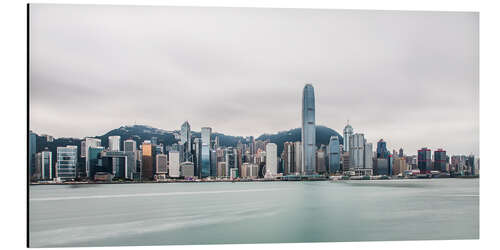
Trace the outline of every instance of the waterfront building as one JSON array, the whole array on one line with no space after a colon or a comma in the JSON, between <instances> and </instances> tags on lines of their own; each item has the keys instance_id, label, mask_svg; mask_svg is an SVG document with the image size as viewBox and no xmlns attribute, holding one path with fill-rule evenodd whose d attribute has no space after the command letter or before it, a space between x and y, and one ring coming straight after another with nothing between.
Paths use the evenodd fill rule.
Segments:
<instances>
[{"instance_id":1,"label":"waterfront building","mask_svg":"<svg viewBox=\"0 0 500 250\"><path fill-rule=\"evenodd\" d=\"M36 153L35 158L35 176L37 179L46 180L52 180L54 176L52 170L52 152L50 151L46 148L46 149L38 153Z\"/></svg>"},{"instance_id":2,"label":"waterfront building","mask_svg":"<svg viewBox=\"0 0 500 250\"><path fill-rule=\"evenodd\" d=\"M226 162L224 161L221 161L217 162L217 177L223 177L228 176L226 171L227 167L226 166Z\"/></svg>"},{"instance_id":3,"label":"waterfront building","mask_svg":"<svg viewBox=\"0 0 500 250\"><path fill-rule=\"evenodd\" d=\"M353 134L353 129L351 125L350 126L349 122L348 120L347 124L344 129L343 132L344 137L343 138L343 152L349 152L350 150L350 139Z\"/></svg>"},{"instance_id":4,"label":"waterfront building","mask_svg":"<svg viewBox=\"0 0 500 250\"><path fill-rule=\"evenodd\" d=\"M281 157L283 164L283 171L284 175L288 175L296 172L295 163L295 149L294 146L296 145L292 142L285 142Z\"/></svg>"},{"instance_id":5,"label":"waterfront building","mask_svg":"<svg viewBox=\"0 0 500 250\"><path fill-rule=\"evenodd\" d=\"M211 149L210 152L210 176L217 176L217 151L215 149Z\"/></svg>"},{"instance_id":6,"label":"waterfront building","mask_svg":"<svg viewBox=\"0 0 500 250\"><path fill-rule=\"evenodd\" d=\"M340 152L341 154L339 137L337 136L331 136L330 139L328 147L328 172L331 174L336 173L340 171Z\"/></svg>"},{"instance_id":7,"label":"waterfront building","mask_svg":"<svg viewBox=\"0 0 500 250\"><path fill-rule=\"evenodd\" d=\"M235 179L239 177L238 174L238 169L236 168L231 168L230 171L230 179Z\"/></svg>"},{"instance_id":8,"label":"waterfront building","mask_svg":"<svg viewBox=\"0 0 500 250\"><path fill-rule=\"evenodd\" d=\"M86 156L86 139L83 139L81 142L80 152L80 156L81 158L85 158Z\"/></svg>"},{"instance_id":9,"label":"waterfront building","mask_svg":"<svg viewBox=\"0 0 500 250\"><path fill-rule=\"evenodd\" d=\"M180 177L180 155L179 151L170 150L169 153L168 172L170 177L176 178Z\"/></svg>"},{"instance_id":10,"label":"waterfront building","mask_svg":"<svg viewBox=\"0 0 500 250\"><path fill-rule=\"evenodd\" d=\"M439 149L434 151L434 170L435 170L443 172L447 171L447 164L448 162L447 158L446 151L442 149Z\"/></svg>"},{"instance_id":11,"label":"waterfront building","mask_svg":"<svg viewBox=\"0 0 500 250\"><path fill-rule=\"evenodd\" d=\"M393 175L405 174L404 173L405 171L410 170L407 165L406 160L404 157L396 157L394 158L393 171Z\"/></svg>"},{"instance_id":12,"label":"waterfront building","mask_svg":"<svg viewBox=\"0 0 500 250\"><path fill-rule=\"evenodd\" d=\"M100 146L97 146L93 147L87 147L86 152L86 161L88 164L87 177L91 178L93 179L99 167L102 166L102 162L100 158L101 153L104 149L105 148ZM87 140L86 145L87 146L88 145L88 141Z\"/></svg>"},{"instance_id":13,"label":"waterfront building","mask_svg":"<svg viewBox=\"0 0 500 250\"><path fill-rule=\"evenodd\" d=\"M466 167L466 158L468 158L464 155L455 155L451 157L451 167L450 172L453 172L463 174Z\"/></svg>"},{"instance_id":14,"label":"waterfront building","mask_svg":"<svg viewBox=\"0 0 500 250\"><path fill-rule=\"evenodd\" d=\"M294 148L295 150L294 154L295 160L295 173L302 174L304 171L302 157L303 157L302 144L300 141L296 141L295 143L294 141Z\"/></svg>"},{"instance_id":15,"label":"waterfront building","mask_svg":"<svg viewBox=\"0 0 500 250\"><path fill-rule=\"evenodd\" d=\"M105 150L100 153L101 167L97 172L106 172L112 174L114 177L124 179L131 179L135 171L137 166L136 153L134 152L119 151L115 151Z\"/></svg>"},{"instance_id":16,"label":"waterfront building","mask_svg":"<svg viewBox=\"0 0 500 250\"><path fill-rule=\"evenodd\" d=\"M350 168L359 169L364 168L364 150L365 152L364 145L365 142L364 135L365 134L357 133L353 135L352 135L349 140L349 146L350 164L351 164Z\"/></svg>"},{"instance_id":17,"label":"waterfront building","mask_svg":"<svg viewBox=\"0 0 500 250\"><path fill-rule=\"evenodd\" d=\"M195 177L194 168L194 164L191 162L182 162L180 166L181 171L180 176L184 177L185 178L193 178Z\"/></svg>"},{"instance_id":18,"label":"waterfront building","mask_svg":"<svg viewBox=\"0 0 500 250\"><path fill-rule=\"evenodd\" d=\"M306 176L315 174L316 164L316 159L315 155L316 147L316 137L315 114L315 102L314 89L311 84L306 84L303 90L302 101L302 140L303 156L302 160Z\"/></svg>"},{"instance_id":19,"label":"waterfront building","mask_svg":"<svg viewBox=\"0 0 500 250\"><path fill-rule=\"evenodd\" d=\"M168 170L168 164L167 155L165 154L157 154L156 157L156 174L159 175L163 175L167 174Z\"/></svg>"},{"instance_id":20,"label":"waterfront building","mask_svg":"<svg viewBox=\"0 0 500 250\"><path fill-rule=\"evenodd\" d=\"M199 177L200 175L201 168L202 162L202 139L200 138L195 138L194 141L194 161L195 171L195 175Z\"/></svg>"},{"instance_id":21,"label":"waterfront building","mask_svg":"<svg viewBox=\"0 0 500 250\"><path fill-rule=\"evenodd\" d=\"M470 172L470 175L475 176L476 174L476 168L475 164L474 155L469 155L466 159L466 164Z\"/></svg>"},{"instance_id":22,"label":"waterfront building","mask_svg":"<svg viewBox=\"0 0 500 250\"><path fill-rule=\"evenodd\" d=\"M137 150L136 141L131 139L128 139L124 141L124 151L127 152L135 152Z\"/></svg>"},{"instance_id":23,"label":"waterfront building","mask_svg":"<svg viewBox=\"0 0 500 250\"><path fill-rule=\"evenodd\" d=\"M211 147L210 149L211 143L211 137L212 129L208 127L205 127L201 128L201 140L202 146L201 151L201 169L199 177L201 178L205 178L210 176L211 168L211 163L210 159L211 153Z\"/></svg>"},{"instance_id":24,"label":"waterfront building","mask_svg":"<svg viewBox=\"0 0 500 250\"><path fill-rule=\"evenodd\" d=\"M34 176L36 166L35 168L36 146L36 134L34 133L30 130L29 133L29 139L28 137L29 143L29 157L28 161L29 167L29 176L30 178Z\"/></svg>"},{"instance_id":25,"label":"waterfront building","mask_svg":"<svg viewBox=\"0 0 500 250\"><path fill-rule=\"evenodd\" d=\"M274 143L267 143L266 148L266 172L270 172L272 174L270 175L276 176L277 174L277 169L278 165L277 158L277 145Z\"/></svg>"},{"instance_id":26,"label":"waterfront building","mask_svg":"<svg viewBox=\"0 0 500 250\"><path fill-rule=\"evenodd\" d=\"M90 165L89 148L94 147L92 148L97 148L101 146L101 140L96 138L87 137L86 139L85 137L85 162L87 177L91 177L93 178L95 174L95 172L91 174L90 171Z\"/></svg>"},{"instance_id":27,"label":"waterfront building","mask_svg":"<svg viewBox=\"0 0 500 250\"><path fill-rule=\"evenodd\" d=\"M421 172L422 173L432 170L431 150L425 147L419 150L418 151L418 168Z\"/></svg>"},{"instance_id":28,"label":"waterfront building","mask_svg":"<svg viewBox=\"0 0 500 250\"><path fill-rule=\"evenodd\" d=\"M342 155L342 171L350 171L351 169L350 157L349 152L344 152Z\"/></svg>"},{"instance_id":29,"label":"waterfront building","mask_svg":"<svg viewBox=\"0 0 500 250\"><path fill-rule=\"evenodd\" d=\"M142 150L142 169L141 173L143 181L144 180L153 180L154 176L154 172L153 159L154 159L153 152L153 145L151 141L147 140L145 140L142 144L141 146Z\"/></svg>"},{"instance_id":30,"label":"waterfront building","mask_svg":"<svg viewBox=\"0 0 500 250\"><path fill-rule=\"evenodd\" d=\"M385 175L390 176L392 171L390 169L389 158L376 158L376 171L377 175Z\"/></svg>"},{"instance_id":31,"label":"waterfront building","mask_svg":"<svg viewBox=\"0 0 500 250\"><path fill-rule=\"evenodd\" d=\"M316 155L316 173L320 174L324 174L327 172L326 163L326 149L325 145L321 145L321 147L317 150Z\"/></svg>"},{"instance_id":32,"label":"waterfront building","mask_svg":"<svg viewBox=\"0 0 500 250\"><path fill-rule=\"evenodd\" d=\"M365 141L364 150L364 168L367 169L373 169L373 144L371 143L366 143L366 139Z\"/></svg>"},{"instance_id":33,"label":"waterfront building","mask_svg":"<svg viewBox=\"0 0 500 250\"><path fill-rule=\"evenodd\" d=\"M69 145L65 147L57 147L56 152L56 168L57 178L62 181L67 180L74 180L77 176L77 146L71 146Z\"/></svg>"}]
</instances>

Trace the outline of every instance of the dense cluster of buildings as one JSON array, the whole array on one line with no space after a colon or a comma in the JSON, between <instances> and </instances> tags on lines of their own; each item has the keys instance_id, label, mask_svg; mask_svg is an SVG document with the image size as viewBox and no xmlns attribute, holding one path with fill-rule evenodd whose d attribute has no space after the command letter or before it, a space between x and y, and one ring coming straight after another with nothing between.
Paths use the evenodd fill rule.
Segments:
<instances>
[{"instance_id":1,"label":"dense cluster of buildings","mask_svg":"<svg viewBox=\"0 0 500 250\"><path fill-rule=\"evenodd\" d=\"M354 129L348 122L343 131L343 144L338 136L331 136L328 145L316 145L315 108L314 88L310 83L303 88L302 103L302 133L301 141L284 142L282 153L278 155L277 145L269 141L256 140L251 136L240 142L234 147L220 145L218 137L213 135L210 127L202 127L200 136L195 138L187 121L182 124L177 136L177 143L165 146L154 138L139 143L133 139L114 136L108 136L108 147L102 147L100 139L88 137L81 140L80 145L68 145L64 147L57 147L55 154L47 149L36 151L36 134L29 132L29 174L32 181L60 181L77 180L108 181L112 180L157 181L176 179L196 180L201 179L272 179L281 178L286 179L292 176L311 177L340 175L359 176L404 176L422 174L478 175L479 160L472 155L467 156L461 155L449 157L444 149L433 150L426 148L419 149L417 155L407 155L400 149L391 153L387 148L387 144L382 138L377 142L375 152L372 143L368 143L363 133L354 133ZM45 140L53 140L52 136L42 135Z\"/></svg>"}]
</instances>

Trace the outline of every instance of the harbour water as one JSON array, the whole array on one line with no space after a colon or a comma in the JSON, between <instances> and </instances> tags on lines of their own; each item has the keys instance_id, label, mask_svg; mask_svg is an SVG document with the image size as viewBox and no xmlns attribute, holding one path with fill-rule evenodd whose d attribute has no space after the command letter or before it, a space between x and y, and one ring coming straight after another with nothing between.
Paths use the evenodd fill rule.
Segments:
<instances>
[{"instance_id":1,"label":"harbour water","mask_svg":"<svg viewBox=\"0 0 500 250\"><path fill-rule=\"evenodd\" d=\"M116 184L82 185L42 185L30 186L29 223L29 238L31 247L96 246L256 243L333 242L346 241L438 240L459 239L479 239L479 179L414 179L410 180L287 182L199 183Z\"/></svg>"}]
</instances>

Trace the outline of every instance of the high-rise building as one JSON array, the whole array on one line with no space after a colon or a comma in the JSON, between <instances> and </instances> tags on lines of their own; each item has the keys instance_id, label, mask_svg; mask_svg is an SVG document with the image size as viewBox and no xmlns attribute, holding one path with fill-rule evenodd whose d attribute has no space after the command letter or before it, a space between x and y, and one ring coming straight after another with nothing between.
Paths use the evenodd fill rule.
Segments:
<instances>
[{"instance_id":1,"label":"high-rise building","mask_svg":"<svg viewBox=\"0 0 500 250\"><path fill-rule=\"evenodd\" d=\"M274 143L267 143L266 148L266 172L270 172L272 174L270 175L276 176L277 174L278 163L277 160L277 145Z\"/></svg>"},{"instance_id":2,"label":"high-rise building","mask_svg":"<svg viewBox=\"0 0 500 250\"><path fill-rule=\"evenodd\" d=\"M180 155L178 151L170 151L169 154L169 165L168 163L169 168L168 172L170 177L172 177L176 178L180 177Z\"/></svg>"},{"instance_id":3,"label":"high-rise building","mask_svg":"<svg viewBox=\"0 0 500 250\"><path fill-rule=\"evenodd\" d=\"M89 170L90 166L89 149L91 147L96 148L101 146L101 141L100 139L87 137L86 139L85 137L85 161L87 177L92 177L92 179L94 175L91 175L91 174Z\"/></svg>"},{"instance_id":4,"label":"high-rise building","mask_svg":"<svg viewBox=\"0 0 500 250\"><path fill-rule=\"evenodd\" d=\"M353 134L353 129L351 125L350 125L348 121L347 124L344 129L343 132L344 135L343 140L343 152L349 152L350 148L350 139Z\"/></svg>"},{"instance_id":5,"label":"high-rise building","mask_svg":"<svg viewBox=\"0 0 500 250\"><path fill-rule=\"evenodd\" d=\"M380 139L377 143L377 158L387 158L389 154L388 150L387 149L386 142L382 139Z\"/></svg>"},{"instance_id":6,"label":"high-rise building","mask_svg":"<svg viewBox=\"0 0 500 250\"><path fill-rule=\"evenodd\" d=\"M29 177L32 177L35 172L35 164L36 146L36 134L34 133L30 130L29 133Z\"/></svg>"},{"instance_id":7,"label":"high-rise building","mask_svg":"<svg viewBox=\"0 0 500 250\"><path fill-rule=\"evenodd\" d=\"M95 178L94 177L99 167L102 166L102 161L100 159L100 155L101 153L104 149L105 148L100 146L97 146L93 147L87 147L86 152L86 161L88 164L87 177L91 178ZM86 145L87 146L88 145L88 141L87 140Z\"/></svg>"},{"instance_id":8,"label":"high-rise building","mask_svg":"<svg viewBox=\"0 0 500 250\"><path fill-rule=\"evenodd\" d=\"M201 138L195 138L194 141L194 159L195 175L199 177L200 176L202 161L202 142Z\"/></svg>"},{"instance_id":9,"label":"high-rise building","mask_svg":"<svg viewBox=\"0 0 500 250\"><path fill-rule=\"evenodd\" d=\"M364 154L364 142L365 144L364 134L359 133L355 133L357 134L352 135L349 140L349 153L351 158L350 161L351 167L355 169L359 169L364 168L364 159L365 161Z\"/></svg>"},{"instance_id":10,"label":"high-rise building","mask_svg":"<svg viewBox=\"0 0 500 250\"><path fill-rule=\"evenodd\" d=\"M212 129L208 127L204 127L202 128L201 129L201 140L202 146L201 151L201 169L199 177L201 178L205 178L209 176L210 176L211 166L210 156L211 156L210 150L211 150L210 146Z\"/></svg>"},{"instance_id":11,"label":"high-rise building","mask_svg":"<svg viewBox=\"0 0 500 250\"><path fill-rule=\"evenodd\" d=\"M153 147L151 141L145 140L142 144L142 179L145 180L153 180L154 175L153 160Z\"/></svg>"},{"instance_id":12,"label":"high-rise building","mask_svg":"<svg viewBox=\"0 0 500 250\"><path fill-rule=\"evenodd\" d=\"M194 164L191 162L184 162L180 164L180 170L181 168L180 175L181 176L187 178L191 178L195 177L194 170Z\"/></svg>"},{"instance_id":13,"label":"high-rise building","mask_svg":"<svg viewBox=\"0 0 500 250\"><path fill-rule=\"evenodd\" d=\"M294 147L295 153L294 151L295 169L295 173L301 174L304 173L303 163L302 159L303 155L302 148L302 143L299 141L295 142L294 143Z\"/></svg>"},{"instance_id":14,"label":"high-rise building","mask_svg":"<svg viewBox=\"0 0 500 250\"><path fill-rule=\"evenodd\" d=\"M364 150L364 168L367 169L373 169L373 147L372 143L366 143L365 141Z\"/></svg>"},{"instance_id":15,"label":"high-rise building","mask_svg":"<svg viewBox=\"0 0 500 250\"><path fill-rule=\"evenodd\" d=\"M474 157L475 159L474 155L469 155L466 159L466 165L469 169L470 171L470 175L475 176L476 174L476 167Z\"/></svg>"},{"instance_id":16,"label":"high-rise building","mask_svg":"<svg viewBox=\"0 0 500 250\"><path fill-rule=\"evenodd\" d=\"M124 151L127 152L135 152L137 150L136 141L135 141L131 139L128 139L124 141Z\"/></svg>"},{"instance_id":17,"label":"high-rise building","mask_svg":"<svg viewBox=\"0 0 500 250\"><path fill-rule=\"evenodd\" d=\"M283 174L286 175L292 174L296 172L295 159L295 151L296 153L295 147L295 143L293 142L285 142L281 157L283 164Z\"/></svg>"},{"instance_id":18,"label":"high-rise building","mask_svg":"<svg viewBox=\"0 0 500 250\"><path fill-rule=\"evenodd\" d=\"M403 148L400 148L399 151L398 157L401 157L399 158L404 157L404 155Z\"/></svg>"},{"instance_id":19,"label":"high-rise building","mask_svg":"<svg viewBox=\"0 0 500 250\"><path fill-rule=\"evenodd\" d=\"M157 154L156 157L156 166L157 166L156 170L156 174L166 174L168 170L167 169L168 164L167 159L167 155L165 154Z\"/></svg>"},{"instance_id":20,"label":"high-rise building","mask_svg":"<svg viewBox=\"0 0 500 250\"><path fill-rule=\"evenodd\" d=\"M393 175L405 174L404 173L404 171L409 170L404 157L396 157L398 158L394 158L393 171Z\"/></svg>"},{"instance_id":21,"label":"high-rise building","mask_svg":"<svg viewBox=\"0 0 500 250\"><path fill-rule=\"evenodd\" d=\"M42 180L49 180L53 179L54 175L52 171L52 152L47 149L45 149L35 155L36 162L35 165L35 176Z\"/></svg>"},{"instance_id":22,"label":"high-rise building","mask_svg":"<svg viewBox=\"0 0 500 250\"><path fill-rule=\"evenodd\" d=\"M210 152L210 176L217 176L217 151L215 149L211 149Z\"/></svg>"},{"instance_id":23,"label":"high-rise building","mask_svg":"<svg viewBox=\"0 0 500 250\"><path fill-rule=\"evenodd\" d=\"M439 149L434 151L434 170L442 171L443 172L447 171L446 167L448 162L447 159L446 151L442 149Z\"/></svg>"},{"instance_id":24,"label":"high-rise building","mask_svg":"<svg viewBox=\"0 0 500 250\"><path fill-rule=\"evenodd\" d=\"M311 175L315 173L316 165L316 137L315 114L315 102L314 89L311 84L306 84L303 90L302 101L302 131L301 137L303 152L303 156L302 160L304 169L306 175Z\"/></svg>"},{"instance_id":25,"label":"high-rise building","mask_svg":"<svg viewBox=\"0 0 500 250\"><path fill-rule=\"evenodd\" d=\"M340 171L340 144L339 137L337 136L331 136L330 139L328 147L328 172L331 174Z\"/></svg>"},{"instance_id":26,"label":"high-rise building","mask_svg":"<svg viewBox=\"0 0 500 250\"><path fill-rule=\"evenodd\" d=\"M325 174L327 170L326 165L326 158L327 156L326 149L325 145L321 145L319 149L317 150L316 155L316 173L321 174Z\"/></svg>"},{"instance_id":27,"label":"high-rise building","mask_svg":"<svg viewBox=\"0 0 500 250\"><path fill-rule=\"evenodd\" d=\"M180 137L180 144L185 146L184 147L184 161L189 160L191 160L192 142L191 128L189 123L187 122L189 121L185 121L181 126Z\"/></svg>"},{"instance_id":28,"label":"high-rise building","mask_svg":"<svg viewBox=\"0 0 500 250\"><path fill-rule=\"evenodd\" d=\"M432 170L431 150L425 147L419 150L418 151L418 167L422 174L423 173L427 171Z\"/></svg>"},{"instance_id":29,"label":"high-rise building","mask_svg":"<svg viewBox=\"0 0 500 250\"><path fill-rule=\"evenodd\" d=\"M71 180L77 178L77 168L76 170L77 164L77 146L68 146L64 147L57 147L57 156L56 169L57 177L61 180Z\"/></svg>"},{"instance_id":30,"label":"high-rise building","mask_svg":"<svg viewBox=\"0 0 500 250\"><path fill-rule=\"evenodd\" d=\"M120 136L109 136L108 138L108 142L109 150L112 151L120 151Z\"/></svg>"}]
</instances>

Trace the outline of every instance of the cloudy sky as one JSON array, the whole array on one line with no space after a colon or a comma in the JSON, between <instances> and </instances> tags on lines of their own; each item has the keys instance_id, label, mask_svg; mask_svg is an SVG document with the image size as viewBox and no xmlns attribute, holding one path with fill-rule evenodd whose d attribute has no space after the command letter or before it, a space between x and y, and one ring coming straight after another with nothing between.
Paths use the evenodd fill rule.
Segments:
<instances>
[{"instance_id":1,"label":"cloudy sky","mask_svg":"<svg viewBox=\"0 0 500 250\"><path fill-rule=\"evenodd\" d=\"M356 132L363 133L370 143L383 138L391 149L403 148L411 155L420 147L443 148L453 154L479 153L479 13L455 12L416 12L283 9L108 6L86 5L47 5L37 4L30 7L30 128L38 133L45 133L60 137L79 137L99 135L123 125L144 124L169 130L179 129L184 120L188 120L195 131L206 125L221 133L245 136L276 132L300 126L300 101L304 83L313 83L316 97L316 123L330 127L341 133L348 119Z\"/></svg>"}]
</instances>

